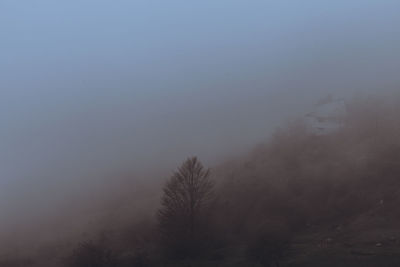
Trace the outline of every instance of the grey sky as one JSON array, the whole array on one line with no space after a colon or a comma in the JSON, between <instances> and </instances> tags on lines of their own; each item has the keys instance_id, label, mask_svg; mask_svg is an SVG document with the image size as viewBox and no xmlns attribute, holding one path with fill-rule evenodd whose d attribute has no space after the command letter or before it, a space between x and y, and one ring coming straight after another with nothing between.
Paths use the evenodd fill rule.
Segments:
<instances>
[{"instance_id":1,"label":"grey sky","mask_svg":"<svg viewBox=\"0 0 400 267\"><path fill-rule=\"evenodd\" d=\"M399 83L400 55L400 1L247 1L155 1L81 0L77 1L31 0L0 0L0 213L26 208L27 203L41 205L49 198L69 198L103 173L119 170L141 171L151 168L153 164L167 169L194 153L210 163L236 151L242 151L265 139L268 133L286 118L300 114L317 99L327 94L350 95L357 91L396 90Z\"/></svg>"}]
</instances>

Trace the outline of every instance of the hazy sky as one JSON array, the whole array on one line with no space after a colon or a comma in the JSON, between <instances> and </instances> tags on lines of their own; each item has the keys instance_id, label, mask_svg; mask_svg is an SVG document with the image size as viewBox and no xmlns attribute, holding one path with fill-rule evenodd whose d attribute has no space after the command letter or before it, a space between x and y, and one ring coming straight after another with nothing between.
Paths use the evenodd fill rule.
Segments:
<instances>
[{"instance_id":1,"label":"hazy sky","mask_svg":"<svg viewBox=\"0 0 400 267\"><path fill-rule=\"evenodd\" d=\"M48 0L0 0L0 213L27 208L26 203L43 205L43 196L63 198L73 195L103 173L121 170L140 171L161 166L169 168L194 153L210 163L236 151L242 151L265 139L268 133L286 118L298 115L325 94L350 95L359 90L375 91L396 90L400 80L400 2L379 0L337 1L236 1L230 0L196 1Z\"/></svg>"}]
</instances>

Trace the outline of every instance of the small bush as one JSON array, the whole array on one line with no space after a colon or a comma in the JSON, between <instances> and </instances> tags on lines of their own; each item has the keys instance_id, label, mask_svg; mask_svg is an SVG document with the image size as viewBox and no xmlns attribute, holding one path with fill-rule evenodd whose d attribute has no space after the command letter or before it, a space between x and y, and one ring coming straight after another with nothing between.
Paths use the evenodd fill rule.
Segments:
<instances>
[{"instance_id":1,"label":"small bush","mask_svg":"<svg viewBox=\"0 0 400 267\"><path fill-rule=\"evenodd\" d=\"M251 242L247 247L245 252L246 254L246 258L251 261L260 263L261 265L266 267L278 265L280 260L283 256L288 247L289 241L282 238L278 238L274 236L266 234L262 234L256 239Z\"/></svg>"},{"instance_id":2,"label":"small bush","mask_svg":"<svg viewBox=\"0 0 400 267\"><path fill-rule=\"evenodd\" d=\"M86 241L88 242L83 242L79 244L77 248L73 252L69 259L69 267L104 267L117 266L117 258L115 254L108 248L104 245L95 243L91 241Z\"/></svg>"}]
</instances>

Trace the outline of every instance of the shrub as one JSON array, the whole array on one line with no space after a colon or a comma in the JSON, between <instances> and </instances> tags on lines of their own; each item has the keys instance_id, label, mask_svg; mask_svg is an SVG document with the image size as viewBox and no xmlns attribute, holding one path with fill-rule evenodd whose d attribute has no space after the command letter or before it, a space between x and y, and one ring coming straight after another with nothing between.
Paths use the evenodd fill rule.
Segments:
<instances>
[{"instance_id":1,"label":"shrub","mask_svg":"<svg viewBox=\"0 0 400 267\"><path fill-rule=\"evenodd\" d=\"M86 241L88 242L83 242L79 244L77 248L73 252L69 259L69 266L74 267L104 267L117 266L117 258L115 254L108 248L104 245L95 243L92 241Z\"/></svg>"}]
</instances>

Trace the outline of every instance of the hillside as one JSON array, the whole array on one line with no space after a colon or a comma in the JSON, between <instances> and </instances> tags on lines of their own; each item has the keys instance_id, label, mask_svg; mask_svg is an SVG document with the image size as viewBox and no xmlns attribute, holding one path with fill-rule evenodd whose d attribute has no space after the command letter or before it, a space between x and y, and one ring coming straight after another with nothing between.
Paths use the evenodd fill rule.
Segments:
<instances>
[{"instance_id":1,"label":"hillside","mask_svg":"<svg viewBox=\"0 0 400 267\"><path fill-rule=\"evenodd\" d=\"M223 219L235 223L229 225L230 231L243 233L256 239L263 235L276 238L277 230L289 243L280 266L397 266L400 262L400 214L398 210L400 202L400 124L398 99L388 99L367 98L349 103L346 116L341 119L342 127L322 134L302 121L298 121L278 131L269 142L256 148L250 155L222 168L224 175L224 181L221 186L223 198Z\"/></svg>"}]
</instances>

